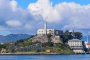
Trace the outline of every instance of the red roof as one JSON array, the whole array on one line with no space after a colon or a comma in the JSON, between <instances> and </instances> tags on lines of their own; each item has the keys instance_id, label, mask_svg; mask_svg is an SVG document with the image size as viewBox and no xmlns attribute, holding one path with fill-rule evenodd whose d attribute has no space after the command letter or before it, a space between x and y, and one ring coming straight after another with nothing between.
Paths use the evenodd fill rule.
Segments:
<instances>
[{"instance_id":1,"label":"red roof","mask_svg":"<svg viewBox=\"0 0 90 60\"><path fill-rule=\"evenodd\" d=\"M88 42L87 44L84 45L90 45Z\"/></svg>"}]
</instances>

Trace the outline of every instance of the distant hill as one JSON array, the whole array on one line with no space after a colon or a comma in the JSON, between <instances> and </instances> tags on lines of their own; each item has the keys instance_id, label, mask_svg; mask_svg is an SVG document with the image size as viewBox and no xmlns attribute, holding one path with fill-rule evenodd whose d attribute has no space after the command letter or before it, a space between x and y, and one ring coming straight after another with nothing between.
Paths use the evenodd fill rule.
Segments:
<instances>
[{"instance_id":1,"label":"distant hill","mask_svg":"<svg viewBox=\"0 0 90 60\"><path fill-rule=\"evenodd\" d=\"M10 34L6 36L4 36L0 35L0 43L3 43L8 42L12 40L12 41L16 41L20 39L25 39L31 37L33 35L23 34Z\"/></svg>"}]
</instances>

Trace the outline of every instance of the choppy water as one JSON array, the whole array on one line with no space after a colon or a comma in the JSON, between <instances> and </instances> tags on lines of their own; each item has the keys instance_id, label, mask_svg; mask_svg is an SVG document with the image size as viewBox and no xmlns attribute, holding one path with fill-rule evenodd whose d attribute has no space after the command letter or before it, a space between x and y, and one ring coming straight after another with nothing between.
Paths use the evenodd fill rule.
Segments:
<instances>
[{"instance_id":1,"label":"choppy water","mask_svg":"<svg viewBox=\"0 0 90 60\"><path fill-rule=\"evenodd\" d=\"M89 55L85 54L87 55L0 55L0 60L90 60L90 55L88 54Z\"/></svg>"}]
</instances>

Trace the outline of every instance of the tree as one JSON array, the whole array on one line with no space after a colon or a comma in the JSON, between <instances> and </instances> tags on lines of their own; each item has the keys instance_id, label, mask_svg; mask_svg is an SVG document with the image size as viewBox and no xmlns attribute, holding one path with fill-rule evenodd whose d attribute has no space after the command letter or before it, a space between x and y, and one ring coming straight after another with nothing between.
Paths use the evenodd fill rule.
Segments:
<instances>
[{"instance_id":1,"label":"tree","mask_svg":"<svg viewBox=\"0 0 90 60\"><path fill-rule=\"evenodd\" d=\"M50 38L52 35L51 34L47 34L47 36L50 40Z\"/></svg>"},{"instance_id":2,"label":"tree","mask_svg":"<svg viewBox=\"0 0 90 60\"><path fill-rule=\"evenodd\" d=\"M64 34L65 38L68 39L73 39L72 32L69 32L67 29Z\"/></svg>"},{"instance_id":3,"label":"tree","mask_svg":"<svg viewBox=\"0 0 90 60\"><path fill-rule=\"evenodd\" d=\"M52 35L51 34L47 34L48 40L48 42L51 42L51 39L50 39Z\"/></svg>"},{"instance_id":4,"label":"tree","mask_svg":"<svg viewBox=\"0 0 90 60\"><path fill-rule=\"evenodd\" d=\"M0 45L0 51L2 48L6 48L6 46L1 44Z\"/></svg>"},{"instance_id":5,"label":"tree","mask_svg":"<svg viewBox=\"0 0 90 60\"><path fill-rule=\"evenodd\" d=\"M60 36L62 41L64 42L62 43L65 43L69 41L67 40L73 39L72 32L69 32L67 29L64 34L65 35L62 35Z\"/></svg>"},{"instance_id":6,"label":"tree","mask_svg":"<svg viewBox=\"0 0 90 60\"><path fill-rule=\"evenodd\" d=\"M81 32L74 32L74 38L77 39L82 39L83 36Z\"/></svg>"},{"instance_id":7,"label":"tree","mask_svg":"<svg viewBox=\"0 0 90 60\"><path fill-rule=\"evenodd\" d=\"M63 35L60 35L60 39L61 39L63 43L65 43L69 40Z\"/></svg>"},{"instance_id":8,"label":"tree","mask_svg":"<svg viewBox=\"0 0 90 60\"><path fill-rule=\"evenodd\" d=\"M65 35L70 35L69 31L67 29L64 34Z\"/></svg>"}]
</instances>

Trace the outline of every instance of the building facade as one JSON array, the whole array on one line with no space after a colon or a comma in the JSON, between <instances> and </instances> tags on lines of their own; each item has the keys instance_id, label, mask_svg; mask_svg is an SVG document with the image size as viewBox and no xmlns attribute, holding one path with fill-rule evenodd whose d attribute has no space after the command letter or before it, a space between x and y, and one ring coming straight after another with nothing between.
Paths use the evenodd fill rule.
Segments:
<instances>
[{"instance_id":1,"label":"building facade","mask_svg":"<svg viewBox=\"0 0 90 60\"><path fill-rule=\"evenodd\" d=\"M84 41L77 39L71 39L73 40L69 40L68 43L68 44L73 51L73 52L78 53L85 53L86 52L86 48L84 42Z\"/></svg>"},{"instance_id":2,"label":"building facade","mask_svg":"<svg viewBox=\"0 0 90 60\"><path fill-rule=\"evenodd\" d=\"M54 36L55 35L63 35L63 31L59 30L51 29L47 29L45 32L45 29L40 29L37 31L37 35L39 35L50 34ZM46 31L47 31L47 32L46 33Z\"/></svg>"},{"instance_id":3,"label":"building facade","mask_svg":"<svg viewBox=\"0 0 90 60\"><path fill-rule=\"evenodd\" d=\"M86 42L85 41L85 45L87 49L90 49L90 43Z\"/></svg>"},{"instance_id":4,"label":"building facade","mask_svg":"<svg viewBox=\"0 0 90 60\"><path fill-rule=\"evenodd\" d=\"M62 35L63 33L63 31L59 30L51 29L47 29L47 22L44 22L44 29L38 29L37 34L38 35L43 35L50 34L54 36L55 35Z\"/></svg>"}]
</instances>

